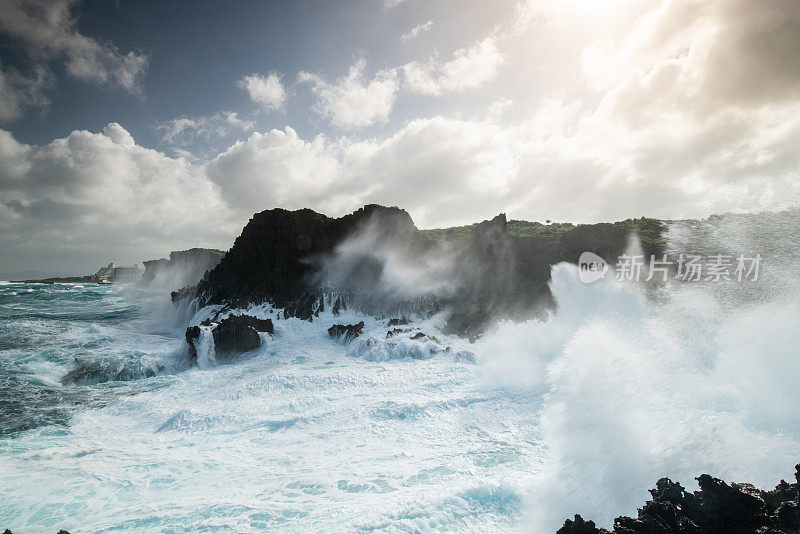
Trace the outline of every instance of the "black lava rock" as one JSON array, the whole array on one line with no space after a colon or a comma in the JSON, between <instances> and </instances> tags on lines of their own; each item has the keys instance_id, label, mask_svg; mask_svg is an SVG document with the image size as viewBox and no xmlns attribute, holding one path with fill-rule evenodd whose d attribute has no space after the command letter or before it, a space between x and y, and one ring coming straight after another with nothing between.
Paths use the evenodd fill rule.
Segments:
<instances>
[{"instance_id":1,"label":"black lava rock","mask_svg":"<svg viewBox=\"0 0 800 534\"><path fill-rule=\"evenodd\" d=\"M791 484L782 480L773 491L760 490L749 484L728 484L717 478L704 474L697 478L701 490L689 493L679 484L665 478L659 479L655 489L650 490L652 497L638 512L637 518L619 517L614 520L613 534L800 534L800 463L795 468L795 483ZM557 534L608 534L607 530L597 528L592 521L585 521L577 514L574 520L567 520Z\"/></svg>"},{"instance_id":2,"label":"black lava rock","mask_svg":"<svg viewBox=\"0 0 800 534\"><path fill-rule=\"evenodd\" d=\"M351 341L362 334L363 328L366 324L362 321L356 324L344 325L338 324L334 325L328 329L329 336L335 339L342 339L346 342Z\"/></svg>"},{"instance_id":3,"label":"black lava rock","mask_svg":"<svg viewBox=\"0 0 800 534\"><path fill-rule=\"evenodd\" d=\"M211 322L216 356L224 356L233 355L252 350L260 346L261 342L260 332L274 334L274 328L271 319L261 319L246 315L231 315L215 325ZM196 358L195 340L199 338L201 330L200 326L191 326L186 329L185 336L189 349L190 357Z\"/></svg>"}]
</instances>

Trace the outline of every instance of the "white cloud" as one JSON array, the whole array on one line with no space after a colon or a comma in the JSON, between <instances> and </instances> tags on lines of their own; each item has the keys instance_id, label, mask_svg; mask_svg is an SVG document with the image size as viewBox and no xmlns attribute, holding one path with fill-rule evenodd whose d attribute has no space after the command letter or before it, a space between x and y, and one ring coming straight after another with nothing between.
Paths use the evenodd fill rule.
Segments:
<instances>
[{"instance_id":1,"label":"white cloud","mask_svg":"<svg viewBox=\"0 0 800 534\"><path fill-rule=\"evenodd\" d=\"M220 198L218 188L185 159L167 157L162 153L138 146L128 132L118 124L112 122L100 133L75 131L42 147L20 143L8 132L0 129L0 242L4 250L4 259L47 257L54 270L88 270L91 266L113 260L131 262L160 256L169 250L201 245L224 246L238 232L239 221L231 223L229 211Z\"/></svg>"},{"instance_id":2,"label":"white cloud","mask_svg":"<svg viewBox=\"0 0 800 534\"><path fill-rule=\"evenodd\" d=\"M75 2L70 0L12 0L4 3L0 13L0 30L25 44L29 54L37 63L56 59L63 60L66 72L74 78L108 87L123 89L132 93L141 93L141 83L148 66L148 57L134 52L122 53L113 45L102 43L78 32L76 19L70 13Z\"/></svg>"},{"instance_id":3,"label":"white cloud","mask_svg":"<svg viewBox=\"0 0 800 534\"><path fill-rule=\"evenodd\" d=\"M274 130L264 133L255 133L245 141L237 142L206 165L205 172L211 181L218 185L224 199L244 215L272 207L302 208L307 205L326 206L327 197L333 193L330 186L337 181L339 166L335 152L322 135L309 142L299 138L292 128L288 127L283 130Z\"/></svg>"},{"instance_id":4,"label":"white cloud","mask_svg":"<svg viewBox=\"0 0 800 534\"><path fill-rule=\"evenodd\" d=\"M52 85L52 77L47 69L42 67L36 68L32 77L25 77L12 68L6 69L0 63L0 121L7 121L15 119L22 115L29 108L37 108L43 111L49 107L50 101L44 91Z\"/></svg>"},{"instance_id":5,"label":"white cloud","mask_svg":"<svg viewBox=\"0 0 800 534\"><path fill-rule=\"evenodd\" d=\"M283 108L286 98L286 93L279 75L275 73L270 73L265 76L258 74L253 74L246 76L239 82L239 86L245 89L248 93L252 101L268 109L279 110Z\"/></svg>"},{"instance_id":6,"label":"white cloud","mask_svg":"<svg viewBox=\"0 0 800 534\"><path fill-rule=\"evenodd\" d=\"M318 101L314 108L317 113L330 119L333 124L344 129L353 129L368 126L377 122L387 122L396 98L398 88L397 73L393 68L379 71L373 79L368 81L363 74L367 63L360 57L355 65L351 66L347 75L338 79L332 83L327 82L318 75L301 71L298 76L298 81L302 83L310 83Z\"/></svg>"},{"instance_id":7,"label":"white cloud","mask_svg":"<svg viewBox=\"0 0 800 534\"><path fill-rule=\"evenodd\" d=\"M191 118L185 116L159 123L155 130L162 134L162 141L173 146L184 147L199 139L209 141L226 137L236 131L246 132L253 129L254 125L253 121L241 118L236 112L226 111L221 111L214 114Z\"/></svg>"},{"instance_id":8,"label":"white cloud","mask_svg":"<svg viewBox=\"0 0 800 534\"><path fill-rule=\"evenodd\" d=\"M403 3L407 1L408 0L383 0L383 6L385 10L389 10L394 8L397 7Z\"/></svg>"},{"instance_id":9,"label":"white cloud","mask_svg":"<svg viewBox=\"0 0 800 534\"><path fill-rule=\"evenodd\" d=\"M410 40L414 38L421 33L429 31L433 27L433 22L430 20L419 24L407 32L401 35L401 40L406 41Z\"/></svg>"},{"instance_id":10,"label":"white cloud","mask_svg":"<svg viewBox=\"0 0 800 534\"><path fill-rule=\"evenodd\" d=\"M437 58L431 58L427 63L413 62L406 64L403 68L406 85L413 91L424 94L438 95L450 92L463 91L476 88L493 79L496 75L500 66L504 61L503 55L498 48L495 37L489 36L477 42L466 48L456 50L452 59L444 63L440 63Z\"/></svg>"}]
</instances>

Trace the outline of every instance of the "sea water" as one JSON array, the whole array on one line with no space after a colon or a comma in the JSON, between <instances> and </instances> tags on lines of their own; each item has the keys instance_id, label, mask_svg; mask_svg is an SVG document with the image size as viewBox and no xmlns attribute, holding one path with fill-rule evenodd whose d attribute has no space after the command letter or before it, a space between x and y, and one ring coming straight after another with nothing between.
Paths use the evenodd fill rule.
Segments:
<instances>
[{"instance_id":1,"label":"sea water","mask_svg":"<svg viewBox=\"0 0 800 534\"><path fill-rule=\"evenodd\" d=\"M173 309L162 294L118 286L2 284L0 290L0 379L2 410L0 446L0 527L22 532L112 532L258 532L269 530L300 532L378 531L383 532L552 532L576 512L608 528L616 515L633 515L659 477L668 476L691 488L701 472L767 487L790 477L800 456L800 353L796 337L800 323L800 298L794 278L783 271L791 261L776 261L759 286L670 284L655 290L609 279L582 284L573 265L554 266L551 285L558 307L548 320L500 324L475 344L440 333L441 318L414 318L412 327L438 338L439 345L405 336L386 338L386 321L347 310L337 317L324 312L312 322L279 318L281 312L262 305L246 311L275 321L275 336L264 336L262 347L228 361L214 358L212 340L205 339L199 367L188 359L182 330L217 310ZM327 327L364 320L365 334L350 344L329 338ZM676 228L673 243L684 235Z\"/></svg>"}]
</instances>

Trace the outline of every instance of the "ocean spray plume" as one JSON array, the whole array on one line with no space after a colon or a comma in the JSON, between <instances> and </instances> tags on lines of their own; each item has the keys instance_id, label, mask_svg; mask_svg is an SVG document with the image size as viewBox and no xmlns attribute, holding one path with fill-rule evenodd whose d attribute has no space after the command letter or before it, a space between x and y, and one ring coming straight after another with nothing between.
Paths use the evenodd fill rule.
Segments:
<instances>
[{"instance_id":1,"label":"ocean spray plume","mask_svg":"<svg viewBox=\"0 0 800 534\"><path fill-rule=\"evenodd\" d=\"M635 514L636 507L646 498L648 485L663 476L688 481L701 472L712 472L727 479L746 480L762 486L773 486L795 461L800 445L800 425L795 415L800 409L800 393L795 385L800 372L800 357L793 339L800 324L800 295L797 278L774 276L757 291L763 297L750 301L744 297L755 287L737 283L669 284L661 289L661 299L652 299L645 284L618 283L611 277L593 284L580 283L574 266L563 264L553 268L551 287L558 309L544 322L504 323L477 345L477 355L487 384L542 400L538 426L546 452L543 470L530 487L529 523L539 532L552 532L576 512L607 528L615 516ZM774 237L786 228L784 214L762 217L760 231ZM799 256L785 245L790 233L768 246L789 253L779 262L795 266ZM759 247L759 233L751 233L749 239L729 244L727 249ZM723 222L710 222L718 236L732 231Z\"/></svg>"},{"instance_id":2,"label":"ocean spray plume","mask_svg":"<svg viewBox=\"0 0 800 534\"><path fill-rule=\"evenodd\" d=\"M338 244L332 252L321 259L319 270L312 276L312 284L317 286L324 292L342 292L350 296L349 304L367 312L385 315L400 314L409 310L431 308L431 304L443 298L451 298L459 289L458 281L453 278L455 256L452 247L432 243L422 237L407 219L380 217L373 215L360 224Z\"/></svg>"},{"instance_id":3,"label":"ocean spray plume","mask_svg":"<svg viewBox=\"0 0 800 534\"><path fill-rule=\"evenodd\" d=\"M216 366L215 349L214 339L212 333L211 327L203 325L199 327L200 330L198 338L194 341L194 345L197 357L197 361L198 365L201 369L205 369Z\"/></svg>"}]
</instances>

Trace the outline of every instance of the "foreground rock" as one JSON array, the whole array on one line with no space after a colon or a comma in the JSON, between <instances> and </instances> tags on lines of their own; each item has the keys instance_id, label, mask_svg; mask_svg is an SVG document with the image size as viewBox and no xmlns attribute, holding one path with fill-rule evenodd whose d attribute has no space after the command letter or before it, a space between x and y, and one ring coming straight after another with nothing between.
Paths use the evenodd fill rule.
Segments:
<instances>
[{"instance_id":1,"label":"foreground rock","mask_svg":"<svg viewBox=\"0 0 800 534\"><path fill-rule=\"evenodd\" d=\"M258 348L261 344L261 337L259 333L275 334L271 319L261 319L246 315L232 315L216 323L206 321L200 326L191 326L186 330L185 337L189 347L189 353L192 358L197 358L196 343L201 334L201 326L210 327L212 334L216 356L229 356L238 354Z\"/></svg>"},{"instance_id":2,"label":"foreground rock","mask_svg":"<svg viewBox=\"0 0 800 534\"><path fill-rule=\"evenodd\" d=\"M613 533L620 534L781 534L800 533L800 463L795 468L795 483L791 484L782 480L773 491L762 491L747 483L727 485L724 481L705 474L697 478L700 490L695 492L688 492L679 484L665 478L659 480L655 489L649 490L653 498L639 509L637 518L619 517L614 521ZM567 520L557 534L610 534L607 530L597 528L593 521L585 521L577 514L574 520Z\"/></svg>"},{"instance_id":3,"label":"foreground rock","mask_svg":"<svg viewBox=\"0 0 800 534\"><path fill-rule=\"evenodd\" d=\"M328 330L329 336L335 339L341 339L347 342L351 341L361 335L365 324L362 320L360 323L347 325L338 324L331 326Z\"/></svg>"}]
</instances>

